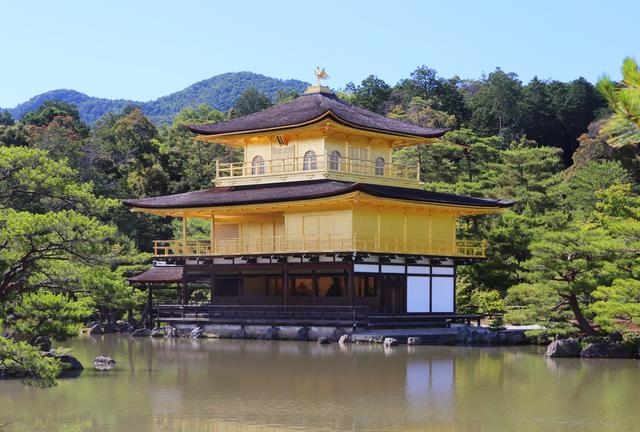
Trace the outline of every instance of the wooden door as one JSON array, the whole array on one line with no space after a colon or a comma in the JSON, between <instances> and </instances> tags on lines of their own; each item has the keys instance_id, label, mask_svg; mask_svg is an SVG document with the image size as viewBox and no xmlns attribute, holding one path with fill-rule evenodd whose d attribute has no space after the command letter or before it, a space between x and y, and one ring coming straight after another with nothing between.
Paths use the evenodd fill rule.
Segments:
<instances>
[{"instance_id":1,"label":"wooden door","mask_svg":"<svg viewBox=\"0 0 640 432\"><path fill-rule=\"evenodd\" d=\"M405 310L404 298L405 284L405 277L396 275L384 275L381 279L381 305L380 312L386 314L402 314Z\"/></svg>"}]
</instances>

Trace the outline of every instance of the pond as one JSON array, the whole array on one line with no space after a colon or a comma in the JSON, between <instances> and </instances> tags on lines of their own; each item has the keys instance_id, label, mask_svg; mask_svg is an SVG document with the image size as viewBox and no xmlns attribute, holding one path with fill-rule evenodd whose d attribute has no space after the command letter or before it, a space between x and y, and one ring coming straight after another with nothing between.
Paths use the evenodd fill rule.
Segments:
<instances>
[{"instance_id":1,"label":"pond","mask_svg":"<svg viewBox=\"0 0 640 432\"><path fill-rule=\"evenodd\" d=\"M347 430L464 431L636 431L640 422L640 363L636 360L616 360L544 359L540 347L511 347L505 348L402 346L386 349L378 345L323 346L306 342L163 339L133 338L117 335L83 336L65 343L87 368L79 378L60 380L57 387L45 390L27 387L16 381L0 381L0 431L17 431L182 431L186 432L213 431ZM99 354L112 356L118 363L111 371L94 371L90 362Z\"/></svg>"}]
</instances>

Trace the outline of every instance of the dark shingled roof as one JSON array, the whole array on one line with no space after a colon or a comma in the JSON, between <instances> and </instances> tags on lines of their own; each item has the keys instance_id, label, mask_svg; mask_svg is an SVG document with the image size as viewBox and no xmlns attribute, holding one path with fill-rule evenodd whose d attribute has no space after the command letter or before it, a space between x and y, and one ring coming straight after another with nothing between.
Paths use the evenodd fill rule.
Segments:
<instances>
[{"instance_id":1,"label":"dark shingled roof","mask_svg":"<svg viewBox=\"0 0 640 432\"><path fill-rule=\"evenodd\" d=\"M242 205L304 200L336 196L358 191L377 197L400 199L419 202L477 207L489 207L500 208L512 206L514 201L509 201L461 196L444 193L432 192L418 189L329 180L299 181L298 182L220 187L197 191L171 195L148 198L124 200L125 204L133 207L146 208L185 208Z\"/></svg>"},{"instance_id":2,"label":"dark shingled roof","mask_svg":"<svg viewBox=\"0 0 640 432\"><path fill-rule=\"evenodd\" d=\"M332 93L315 93L305 94L290 102L255 113L228 121L214 124L187 126L192 132L203 135L214 135L252 131L285 129L293 126L321 121L328 118L342 124L347 124L359 128L398 135L428 138L436 138L443 135L450 129L440 128L426 128L386 117L352 105L341 100Z\"/></svg>"},{"instance_id":3,"label":"dark shingled roof","mask_svg":"<svg viewBox=\"0 0 640 432\"><path fill-rule=\"evenodd\" d=\"M146 271L138 275L128 279L130 283L145 283L152 284L175 283L181 282L183 277L183 266L154 266Z\"/></svg>"}]
</instances>

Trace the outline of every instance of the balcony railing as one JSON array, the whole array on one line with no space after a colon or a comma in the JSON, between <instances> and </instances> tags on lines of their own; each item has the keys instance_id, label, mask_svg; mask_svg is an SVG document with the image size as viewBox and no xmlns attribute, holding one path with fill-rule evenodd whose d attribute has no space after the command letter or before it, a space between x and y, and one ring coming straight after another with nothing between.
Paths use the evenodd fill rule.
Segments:
<instances>
[{"instance_id":1,"label":"balcony railing","mask_svg":"<svg viewBox=\"0 0 640 432\"><path fill-rule=\"evenodd\" d=\"M355 235L304 235L259 237L248 239L221 239L212 241L208 240L154 240L154 255L158 257L185 256L213 256L271 254L344 252L362 252L471 257L485 257L486 249L486 240L458 240L454 241L438 240L422 240L413 238L393 237L384 237L371 235L353 234Z\"/></svg>"},{"instance_id":2,"label":"balcony railing","mask_svg":"<svg viewBox=\"0 0 640 432\"><path fill-rule=\"evenodd\" d=\"M343 156L336 157L329 154L319 154L312 157L301 157L282 159L224 163L216 161L216 178L241 177L255 177L282 174L323 172L345 173L395 179L419 181L420 172L418 165L406 165L388 162L356 159Z\"/></svg>"}]
</instances>

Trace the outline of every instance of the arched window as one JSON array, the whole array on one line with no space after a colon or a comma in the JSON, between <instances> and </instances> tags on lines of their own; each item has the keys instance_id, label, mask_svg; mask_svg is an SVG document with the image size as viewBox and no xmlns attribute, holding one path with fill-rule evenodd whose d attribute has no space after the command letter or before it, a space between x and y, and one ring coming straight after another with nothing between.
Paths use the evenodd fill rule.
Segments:
<instances>
[{"instance_id":1,"label":"arched window","mask_svg":"<svg viewBox=\"0 0 640 432\"><path fill-rule=\"evenodd\" d=\"M382 176L384 175L385 162L383 157L377 157L375 160L374 167L374 171L375 175Z\"/></svg>"},{"instance_id":2,"label":"arched window","mask_svg":"<svg viewBox=\"0 0 640 432\"><path fill-rule=\"evenodd\" d=\"M340 169L341 156L340 152L336 151L334 151L330 153L329 160L329 169L339 171Z\"/></svg>"},{"instance_id":3,"label":"arched window","mask_svg":"<svg viewBox=\"0 0 640 432\"><path fill-rule=\"evenodd\" d=\"M257 155L253 158L252 162L251 173L253 175L260 175L265 173L265 169L264 160L262 156Z\"/></svg>"},{"instance_id":4,"label":"arched window","mask_svg":"<svg viewBox=\"0 0 640 432\"><path fill-rule=\"evenodd\" d=\"M310 150L305 153L303 159L303 170L313 170L317 169L317 159L316 154L315 152Z\"/></svg>"}]
</instances>

